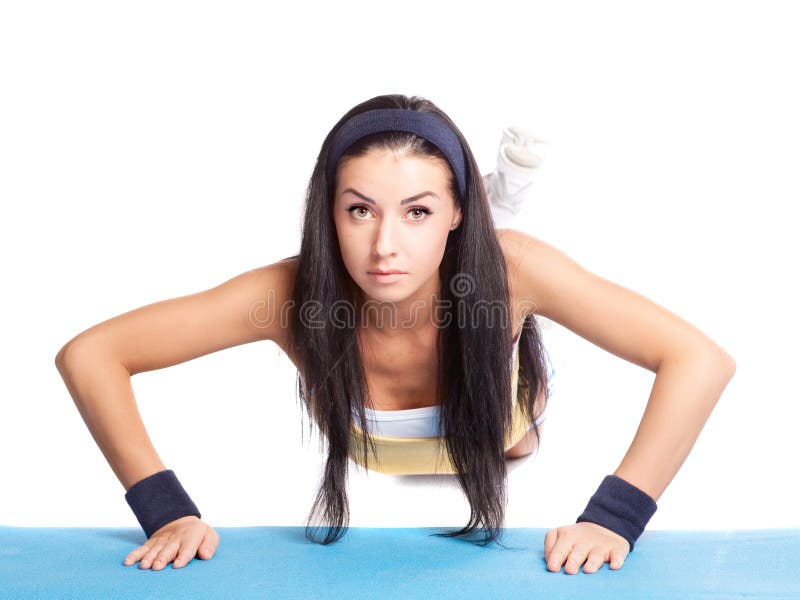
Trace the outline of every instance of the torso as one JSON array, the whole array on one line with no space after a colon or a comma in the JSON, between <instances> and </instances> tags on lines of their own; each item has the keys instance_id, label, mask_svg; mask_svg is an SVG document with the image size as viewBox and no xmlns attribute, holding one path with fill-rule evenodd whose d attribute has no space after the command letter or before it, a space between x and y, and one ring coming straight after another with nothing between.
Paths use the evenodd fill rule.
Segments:
<instances>
[{"instance_id":1,"label":"torso","mask_svg":"<svg viewBox=\"0 0 800 600\"><path fill-rule=\"evenodd\" d=\"M370 408L377 410L401 410L433 406L437 404L435 391L438 359L436 347L437 328L432 326L415 337L405 336L390 337L367 334L362 341L364 348L362 359L371 400ZM525 315L522 311L522 303L515 293L513 269L509 268L510 307L509 314L513 318L514 343L521 332ZM298 362L288 351L288 344L283 340L275 340L296 366ZM379 347L379 352L370 349Z\"/></svg>"}]
</instances>

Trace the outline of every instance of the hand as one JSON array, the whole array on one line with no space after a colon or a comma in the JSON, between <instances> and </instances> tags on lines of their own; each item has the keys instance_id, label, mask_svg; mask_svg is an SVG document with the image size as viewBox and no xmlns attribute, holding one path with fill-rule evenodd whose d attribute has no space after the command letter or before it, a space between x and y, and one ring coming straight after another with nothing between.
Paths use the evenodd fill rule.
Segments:
<instances>
[{"instance_id":1,"label":"hand","mask_svg":"<svg viewBox=\"0 0 800 600\"><path fill-rule=\"evenodd\" d=\"M174 559L173 568L180 568L189 563L196 555L203 560L208 560L212 558L219 543L219 536L215 530L195 516L187 516L172 521L153 533L147 542L133 550L124 560L124 565L129 566L140 560L140 569L147 569L152 565L152 570L161 570Z\"/></svg>"},{"instance_id":2,"label":"hand","mask_svg":"<svg viewBox=\"0 0 800 600\"><path fill-rule=\"evenodd\" d=\"M583 573L595 573L605 562L609 562L612 569L620 569L630 550L630 544L624 537L606 528L591 522L579 522L574 524L553 529L547 532L544 541L545 560L549 571L559 572L566 558L565 574L577 574L585 561Z\"/></svg>"}]
</instances>

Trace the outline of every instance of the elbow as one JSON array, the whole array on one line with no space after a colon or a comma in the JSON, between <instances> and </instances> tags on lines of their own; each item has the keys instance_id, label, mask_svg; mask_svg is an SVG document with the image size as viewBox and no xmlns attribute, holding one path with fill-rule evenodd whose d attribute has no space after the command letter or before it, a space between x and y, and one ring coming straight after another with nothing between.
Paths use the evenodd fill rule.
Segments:
<instances>
[{"instance_id":1,"label":"elbow","mask_svg":"<svg viewBox=\"0 0 800 600\"><path fill-rule=\"evenodd\" d=\"M672 357L669 361L677 361L688 360L695 364L701 364L707 372L717 374L729 381L736 372L736 363L733 357L723 349L716 345L709 347L698 347L690 351L682 350L669 355Z\"/></svg>"},{"instance_id":2,"label":"elbow","mask_svg":"<svg viewBox=\"0 0 800 600\"><path fill-rule=\"evenodd\" d=\"M55 361L54 361L56 369L61 373L65 366L66 362L67 351L70 343L67 343L59 350L55 357Z\"/></svg>"},{"instance_id":3,"label":"elbow","mask_svg":"<svg viewBox=\"0 0 800 600\"><path fill-rule=\"evenodd\" d=\"M713 365L714 363L720 366L718 368L725 377L729 380L732 378L736 370L736 363L733 357L723 348L716 343L712 343L712 345L708 352Z\"/></svg>"},{"instance_id":4,"label":"elbow","mask_svg":"<svg viewBox=\"0 0 800 600\"><path fill-rule=\"evenodd\" d=\"M58 352L55 357L55 365L62 377L68 374L95 368L100 364L106 365L112 362L121 362L116 360L115 355L110 352L107 346L93 337L81 335L74 338L65 344Z\"/></svg>"},{"instance_id":5,"label":"elbow","mask_svg":"<svg viewBox=\"0 0 800 600\"><path fill-rule=\"evenodd\" d=\"M733 357L723 348L717 344L713 344L713 350L719 358L723 372L730 378L732 378L736 370L736 363Z\"/></svg>"},{"instance_id":6,"label":"elbow","mask_svg":"<svg viewBox=\"0 0 800 600\"><path fill-rule=\"evenodd\" d=\"M82 358L86 353L86 344L83 339L73 338L62 347L55 356L55 365L59 372L63 374L65 370L74 366L77 361L86 360Z\"/></svg>"},{"instance_id":7,"label":"elbow","mask_svg":"<svg viewBox=\"0 0 800 600\"><path fill-rule=\"evenodd\" d=\"M732 378L736 370L736 363L732 356L723 350L720 350L714 354L716 363L720 365L719 369L723 375L728 381Z\"/></svg>"},{"instance_id":8,"label":"elbow","mask_svg":"<svg viewBox=\"0 0 800 600\"><path fill-rule=\"evenodd\" d=\"M725 365L730 378L732 378L736 371L736 365L735 361L731 355L724 353L724 359Z\"/></svg>"},{"instance_id":9,"label":"elbow","mask_svg":"<svg viewBox=\"0 0 800 600\"><path fill-rule=\"evenodd\" d=\"M56 369L62 377L66 377L69 372L73 369L76 360L75 356L76 352L70 341L64 346L62 347L56 355L54 361Z\"/></svg>"}]
</instances>

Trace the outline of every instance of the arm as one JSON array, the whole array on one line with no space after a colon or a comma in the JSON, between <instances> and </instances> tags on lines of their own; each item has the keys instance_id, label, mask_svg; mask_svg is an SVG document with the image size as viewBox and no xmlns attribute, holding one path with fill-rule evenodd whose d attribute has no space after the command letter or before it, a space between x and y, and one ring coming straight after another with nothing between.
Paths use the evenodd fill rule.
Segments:
<instances>
[{"instance_id":1,"label":"arm","mask_svg":"<svg viewBox=\"0 0 800 600\"><path fill-rule=\"evenodd\" d=\"M131 384L131 375L119 360L99 348L90 348L81 341L80 345L66 346L56 357L56 366L81 416L95 441L126 492L137 482L166 468L157 453L146 431L137 408Z\"/></svg>"},{"instance_id":2,"label":"arm","mask_svg":"<svg viewBox=\"0 0 800 600\"><path fill-rule=\"evenodd\" d=\"M279 339L281 322L278 317L260 322L251 315L251 308L273 291L278 305L286 296L290 283L290 263L281 262L244 273L214 288L198 293L151 304L123 314L90 328L69 341L57 354L55 363L83 419L103 454L126 491L136 482L165 469L148 436L137 408L131 384L132 374L167 367L226 348L263 339Z\"/></svg>"},{"instance_id":3,"label":"arm","mask_svg":"<svg viewBox=\"0 0 800 600\"><path fill-rule=\"evenodd\" d=\"M661 361L642 419L631 445L614 474L639 488L657 501L681 467L695 443L710 414L735 371L735 365L732 359L719 355L710 349L698 348L694 354L683 354L672 356Z\"/></svg>"},{"instance_id":4,"label":"arm","mask_svg":"<svg viewBox=\"0 0 800 600\"><path fill-rule=\"evenodd\" d=\"M173 365L229 347L264 339L283 340L282 306L293 282L294 260L288 259L269 266L249 271L206 291L145 306L101 323L78 335L61 349L56 358L56 365L80 413L96 442L126 491L125 497L146 533L148 540L127 555L124 565L140 562L140 568L160 570L174 560L174 568L182 568L196 556L204 560L212 558L219 543L219 534L200 520L200 513L171 470L166 470L147 434L136 406L131 384L132 374Z\"/></svg>"},{"instance_id":5,"label":"arm","mask_svg":"<svg viewBox=\"0 0 800 600\"><path fill-rule=\"evenodd\" d=\"M735 371L735 361L712 340L692 325L644 297L588 271L553 246L519 231L505 230L500 241L506 251L511 279L517 287L516 293L532 307L531 311L549 318L613 354L656 373L656 379L639 428L630 447L615 474L657 500L682 465L718 399Z\"/></svg>"}]
</instances>

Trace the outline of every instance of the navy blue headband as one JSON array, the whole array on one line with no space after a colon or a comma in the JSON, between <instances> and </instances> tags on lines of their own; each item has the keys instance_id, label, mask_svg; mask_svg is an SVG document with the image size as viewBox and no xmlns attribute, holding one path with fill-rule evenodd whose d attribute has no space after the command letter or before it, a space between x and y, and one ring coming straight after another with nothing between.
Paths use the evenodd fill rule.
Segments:
<instances>
[{"instance_id":1,"label":"navy blue headband","mask_svg":"<svg viewBox=\"0 0 800 600\"><path fill-rule=\"evenodd\" d=\"M466 161L460 141L449 125L436 115L407 109L393 109L372 110L356 115L347 121L336 134L331 144L327 161L327 180L330 188L332 185L336 168L342 155L355 141L369 134L384 131L399 131L410 132L426 139L439 148L446 157L454 173L462 199L466 198Z\"/></svg>"}]
</instances>

